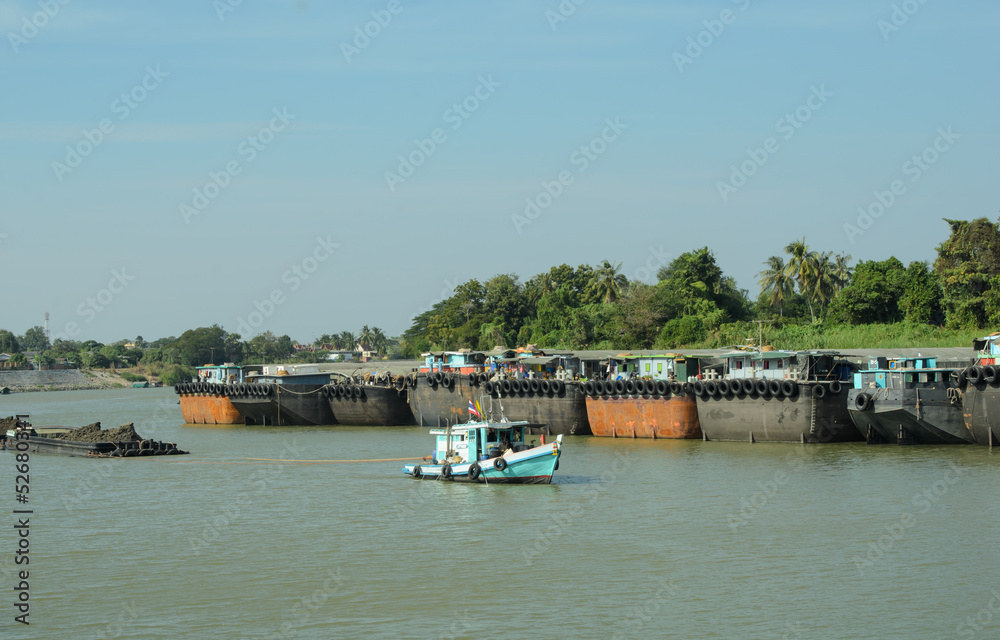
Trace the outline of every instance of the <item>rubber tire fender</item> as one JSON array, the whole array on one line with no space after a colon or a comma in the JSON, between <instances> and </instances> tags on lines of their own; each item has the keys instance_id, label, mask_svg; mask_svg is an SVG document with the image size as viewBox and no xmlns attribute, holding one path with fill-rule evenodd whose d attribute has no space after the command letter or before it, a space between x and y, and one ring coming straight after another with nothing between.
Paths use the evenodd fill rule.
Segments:
<instances>
[{"instance_id":1,"label":"rubber tire fender","mask_svg":"<svg viewBox=\"0 0 1000 640\"><path fill-rule=\"evenodd\" d=\"M506 460L502 457L497 457L494 461L493 465L496 470L501 472L505 470L508 465Z\"/></svg>"},{"instance_id":2,"label":"rubber tire fender","mask_svg":"<svg viewBox=\"0 0 1000 640\"><path fill-rule=\"evenodd\" d=\"M694 393L699 397L704 397L706 392L705 384L702 380L698 380L693 383Z\"/></svg>"},{"instance_id":3,"label":"rubber tire fender","mask_svg":"<svg viewBox=\"0 0 1000 640\"><path fill-rule=\"evenodd\" d=\"M964 370L959 371L957 370L952 372L949 378L950 385L955 388L960 388L964 386L966 382L966 375Z\"/></svg>"},{"instance_id":4,"label":"rubber tire fender","mask_svg":"<svg viewBox=\"0 0 1000 640\"><path fill-rule=\"evenodd\" d=\"M614 381L614 390L617 395L622 395L625 391L626 386L625 381L621 380Z\"/></svg>"},{"instance_id":5,"label":"rubber tire fender","mask_svg":"<svg viewBox=\"0 0 1000 640\"><path fill-rule=\"evenodd\" d=\"M710 397L714 397L718 395L719 391L719 387L717 383L713 380L709 380L704 383L704 387L706 396Z\"/></svg>"},{"instance_id":6,"label":"rubber tire fender","mask_svg":"<svg viewBox=\"0 0 1000 640\"><path fill-rule=\"evenodd\" d=\"M967 371L967 379L970 384L978 384L982 379L983 375L983 371L982 367L977 365L977 366L970 367Z\"/></svg>"},{"instance_id":7,"label":"rubber tire fender","mask_svg":"<svg viewBox=\"0 0 1000 640\"><path fill-rule=\"evenodd\" d=\"M415 465L411 472L411 475L415 478L419 478L421 475L421 466L419 465Z\"/></svg>"},{"instance_id":8,"label":"rubber tire fender","mask_svg":"<svg viewBox=\"0 0 1000 640\"><path fill-rule=\"evenodd\" d=\"M812 396L818 399L823 398L826 394L827 391L825 387L820 384L815 384L812 389Z\"/></svg>"},{"instance_id":9,"label":"rubber tire fender","mask_svg":"<svg viewBox=\"0 0 1000 640\"><path fill-rule=\"evenodd\" d=\"M531 379L529 382L529 389L532 394L536 394L540 392L541 388L541 382L537 379Z\"/></svg>"},{"instance_id":10,"label":"rubber tire fender","mask_svg":"<svg viewBox=\"0 0 1000 640\"><path fill-rule=\"evenodd\" d=\"M540 390L542 393L547 395L551 393L552 389L552 383L548 380L542 380L540 383Z\"/></svg>"},{"instance_id":11,"label":"rubber tire fender","mask_svg":"<svg viewBox=\"0 0 1000 640\"><path fill-rule=\"evenodd\" d=\"M994 365L985 365L983 368L983 374L982 378L984 382L988 384L994 384L997 380L997 367Z\"/></svg>"},{"instance_id":12,"label":"rubber tire fender","mask_svg":"<svg viewBox=\"0 0 1000 640\"><path fill-rule=\"evenodd\" d=\"M471 481L475 481L478 479L481 472L481 466L477 463L473 463L469 468L467 474L467 478Z\"/></svg>"},{"instance_id":13,"label":"rubber tire fender","mask_svg":"<svg viewBox=\"0 0 1000 640\"><path fill-rule=\"evenodd\" d=\"M871 403L871 399L869 395L863 392L855 396L853 404L855 409L859 411L867 411L870 407Z\"/></svg>"},{"instance_id":14,"label":"rubber tire fender","mask_svg":"<svg viewBox=\"0 0 1000 640\"><path fill-rule=\"evenodd\" d=\"M445 463L442 467L440 476L445 479L449 479L452 477L451 464Z\"/></svg>"},{"instance_id":15,"label":"rubber tire fender","mask_svg":"<svg viewBox=\"0 0 1000 640\"><path fill-rule=\"evenodd\" d=\"M838 380L834 380L830 385L829 392L834 395L840 394L843 388L842 383Z\"/></svg>"},{"instance_id":16,"label":"rubber tire fender","mask_svg":"<svg viewBox=\"0 0 1000 640\"><path fill-rule=\"evenodd\" d=\"M566 388L565 382L561 380L556 380L551 383L552 392L557 395L560 395L564 393Z\"/></svg>"},{"instance_id":17,"label":"rubber tire fender","mask_svg":"<svg viewBox=\"0 0 1000 640\"><path fill-rule=\"evenodd\" d=\"M757 379L755 383L755 389L758 396L764 398L769 394L769 388L768 381L764 379Z\"/></svg>"},{"instance_id":18,"label":"rubber tire fender","mask_svg":"<svg viewBox=\"0 0 1000 640\"><path fill-rule=\"evenodd\" d=\"M741 382L741 386L743 393L747 396L753 396L756 390L754 378L744 378Z\"/></svg>"},{"instance_id":19,"label":"rubber tire fender","mask_svg":"<svg viewBox=\"0 0 1000 640\"><path fill-rule=\"evenodd\" d=\"M722 379L717 384L720 396L725 397L730 397L732 392L730 383L727 379Z\"/></svg>"},{"instance_id":20,"label":"rubber tire fender","mask_svg":"<svg viewBox=\"0 0 1000 640\"><path fill-rule=\"evenodd\" d=\"M796 396L798 392L798 385L792 380L784 380L781 385L782 394L786 397L791 398Z\"/></svg>"}]
</instances>

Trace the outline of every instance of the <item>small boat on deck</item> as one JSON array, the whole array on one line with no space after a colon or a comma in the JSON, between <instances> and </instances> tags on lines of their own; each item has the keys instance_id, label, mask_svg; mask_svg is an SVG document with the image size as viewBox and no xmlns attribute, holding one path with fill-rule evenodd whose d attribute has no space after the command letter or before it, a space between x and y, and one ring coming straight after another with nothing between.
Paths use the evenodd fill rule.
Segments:
<instances>
[{"instance_id":1,"label":"small boat on deck","mask_svg":"<svg viewBox=\"0 0 1000 640\"><path fill-rule=\"evenodd\" d=\"M404 465L402 472L418 479L425 478L480 483L550 484L553 473L557 470L562 446L562 435L557 435L554 442L544 443L534 446L526 440L529 423L525 421L512 422L504 420L498 422L486 420L430 430L430 434L436 436L436 446L430 457L422 464Z\"/></svg>"}]
</instances>

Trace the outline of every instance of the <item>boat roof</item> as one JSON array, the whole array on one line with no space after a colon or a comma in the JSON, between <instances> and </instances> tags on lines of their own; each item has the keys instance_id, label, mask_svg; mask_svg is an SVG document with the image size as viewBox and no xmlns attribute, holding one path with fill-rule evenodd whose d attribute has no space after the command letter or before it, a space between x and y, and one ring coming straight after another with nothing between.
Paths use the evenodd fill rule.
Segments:
<instances>
[{"instance_id":1,"label":"boat roof","mask_svg":"<svg viewBox=\"0 0 1000 640\"><path fill-rule=\"evenodd\" d=\"M515 421L511 422L481 422L458 424L447 429L448 433L461 433L483 428L487 428L499 430L510 429L517 427L525 427L531 424L527 421ZM439 428L429 431L433 435L444 435L447 431Z\"/></svg>"}]
</instances>

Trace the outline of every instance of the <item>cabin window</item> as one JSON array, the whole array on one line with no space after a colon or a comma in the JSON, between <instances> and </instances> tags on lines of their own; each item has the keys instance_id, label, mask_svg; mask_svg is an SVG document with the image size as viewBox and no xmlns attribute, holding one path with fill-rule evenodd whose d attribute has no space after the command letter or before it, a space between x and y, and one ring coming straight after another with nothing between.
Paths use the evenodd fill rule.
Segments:
<instances>
[{"instance_id":1,"label":"cabin window","mask_svg":"<svg viewBox=\"0 0 1000 640\"><path fill-rule=\"evenodd\" d=\"M663 369L663 364L661 363L657 363L657 371L658 373L662 373Z\"/></svg>"},{"instance_id":2,"label":"cabin window","mask_svg":"<svg viewBox=\"0 0 1000 640\"><path fill-rule=\"evenodd\" d=\"M650 363L645 363L645 372L648 373L650 372L651 366L650 368Z\"/></svg>"},{"instance_id":3,"label":"cabin window","mask_svg":"<svg viewBox=\"0 0 1000 640\"><path fill-rule=\"evenodd\" d=\"M742 370L743 366L743 361L736 361L735 363L737 371L738 370Z\"/></svg>"},{"instance_id":4,"label":"cabin window","mask_svg":"<svg viewBox=\"0 0 1000 640\"><path fill-rule=\"evenodd\" d=\"M769 369L770 360L764 360L764 367L762 367L766 370Z\"/></svg>"}]
</instances>

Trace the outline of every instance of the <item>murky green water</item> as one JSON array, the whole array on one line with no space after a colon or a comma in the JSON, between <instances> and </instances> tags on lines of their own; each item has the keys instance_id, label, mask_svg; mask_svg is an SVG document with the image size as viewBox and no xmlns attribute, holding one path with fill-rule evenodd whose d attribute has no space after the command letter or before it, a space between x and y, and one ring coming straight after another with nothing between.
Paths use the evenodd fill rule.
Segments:
<instances>
[{"instance_id":1,"label":"murky green water","mask_svg":"<svg viewBox=\"0 0 1000 640\"><path fill-rule=\"evenodd\" d=\"M1 626L3 638L739 638L833 638L1000 638L1000 579L999 452L979 447L909 447L850 445L779 445L567 438L556 483L548 486L475 486L409 479L400 473L401 462L307 464L254 461L248 458L327 460L411 457L428 453L432 443L424 428L184 427L171 389L101 391L0 396L0 415L29 412L35 425L135 422L142 436L178 442L191 456L104 461L37 455L31 457L30 628L15 623L13 557L16 542L13 455L0 456L0 506L7 515L0 540Z\"/></svg>"}]
</instances>

